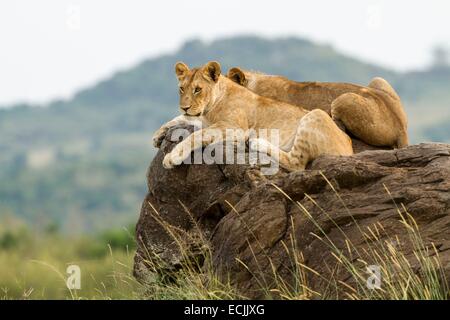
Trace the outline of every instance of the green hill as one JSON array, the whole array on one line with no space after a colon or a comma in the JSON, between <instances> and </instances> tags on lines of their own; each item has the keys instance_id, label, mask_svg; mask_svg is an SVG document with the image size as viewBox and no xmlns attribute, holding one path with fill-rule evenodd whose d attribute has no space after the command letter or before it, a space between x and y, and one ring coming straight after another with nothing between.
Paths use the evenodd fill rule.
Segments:
<instances>
[{"instance_id":1,"label":"green hill","mask_svg":"<svg viewBox=\"0 0 450 320\"><path fill-rule=\"evenodd\" d=\"M223 39L208 43L195 40L186 43L176 52L144 61L133 68L122 71L90 88L83 89L68 101L56 101L46 106L31 106L23 105L0 110L0 216L14 216L39 226L55 222L61 225L66 231L76 232L119 225L136 218L139 206L145 191L145 170L154 153L150 140L152 133L162 123L177 114L177 90L173 67L176 61L182 60L191 65L200 65L210 60L219 60L225 70L234 65L274 74L280 74L296 80L342 81L366 84L375 76L382 76L392 83L404 101L405 107L410 118L410 131L413 143L423 140L450 141L449 121L443 121L450 118L450 68L433 69L417 72L399 73L340 54L330 46L318 45L306 40L295 38L283 38L271 40L249 36Z\"/></svg>"}]
</instances>

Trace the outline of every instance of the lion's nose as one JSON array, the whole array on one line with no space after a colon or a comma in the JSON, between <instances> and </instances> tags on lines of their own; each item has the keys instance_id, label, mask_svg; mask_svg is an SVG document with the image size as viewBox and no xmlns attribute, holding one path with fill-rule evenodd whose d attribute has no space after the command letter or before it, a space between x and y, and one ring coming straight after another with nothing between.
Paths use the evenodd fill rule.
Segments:
<instances>
[{"instance_id":1,"label":"lion's nose","mask_svg":"<svg viewBox=\"0 0 450 320\"><path fill-rule=\"evenodd\" d=\"M191 106L182 106L180 107L183 111L187 111L190 107Z\"/></svg>"}]
</instances>

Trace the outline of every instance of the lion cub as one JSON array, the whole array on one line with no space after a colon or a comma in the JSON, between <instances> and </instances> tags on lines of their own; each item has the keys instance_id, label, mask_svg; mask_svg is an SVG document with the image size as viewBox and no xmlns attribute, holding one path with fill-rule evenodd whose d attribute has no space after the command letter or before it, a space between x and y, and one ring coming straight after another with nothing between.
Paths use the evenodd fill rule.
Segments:
<instances>
[{"instance_id":1,"label":"lion cub","mask_svg":"<svg viewBox=\"0 0 450 320\"><path fill-rule=\"evenodd\" d=\"M247 131L251 129L257 132L261 129L277 129L279 133L279 146L272 145L267 141L257 137L249 141L250 148L274 156L281 166L289 170L303 170L309 161L323 154L340 155L346 156L353 154L351 139L341 130L337 126L327 113L319 109L309 112L301 108L258 95L237 84L221 74L221 68L219 62L210 62L201 67L190 69L183 62L178 62L174 68L179 82L180 101L179 105L182 115L163 125L153 136L154 145L158 148L167 131L170 127L180 123L202 123L203 128L193 133L177 145L163 160L164 167L169 169L181 164L191 153L195 149L223 140L227 129L237 129ZM221 137L211 131L223 133Z\"/></svg>"},{"instance_id":2,"label":"lion cub","mask_svg":"<svg viewBox=\"0 0 450 320\"><path fill-rule=\"evenodd\" d=\"M227 77L239 84L260 95L295 105L308 110L321 109L330 114L335 121L344 125L349 132L366 143L376 146L383 146L401 148L408 145L407 118L399 97L387 81L381 78L374 78L367 87L344 83L308 82L295 82L280 76L274 76L233 68L228 71Z\"/></svg>"}]
</instances>

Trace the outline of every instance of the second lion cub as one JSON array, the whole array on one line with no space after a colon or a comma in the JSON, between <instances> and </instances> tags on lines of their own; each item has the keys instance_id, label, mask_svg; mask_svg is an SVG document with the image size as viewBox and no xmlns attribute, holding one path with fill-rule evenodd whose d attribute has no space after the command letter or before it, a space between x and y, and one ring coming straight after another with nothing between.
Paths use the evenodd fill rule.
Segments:
<instances>
[{"instance_id":1,"label":"second lion cub","mask_svg":"<svg viewBox=\"0 0 450 320\"><path fill-rule=\"evenodd\" d=\"M400 98L388 82L381 78L374 78L367 87L346 83L316 82L296 82L280 76L275 76L243 70L239 68L231 68L227 76L235 82L260 95L301 107L308 110L321 109L327 112L334 120L342 123L349 132L366 143L376 146L383 146L397 148L408 146L407 119Z\"/></svg>"},{"instance_id":2,"label":"second lion cub","mask_svg":"<svg viewBox=\"0 0 450 320\"><path fill-rule=\"evenodd\" d=\"M249 141L250 148L267 153L275 157L281 166L289 170L303 170L308 162L324 154L348 156L353 154L351 139L341 130L337 126L326 112L319 109L310 111L285 103L260 96L221 75L221 68L218 62L210 62L201 67L191 69L181 61L174 67L179 82L180 108L182 115L163 125L155 134L153 138L154 144L158 147L168 128L179 123L202 123L203 128L193 133L181 142L163 159L164 168L171 168L182 163L191 153L195 149L223 140L228 129L239 129L248 132L251 128L256 132L261 129L278 129L280 146L273 146L267 141L260 138L256 138ZM221 137L217 135L217 131L222 132Z\"/></svg>"}]
</instances>

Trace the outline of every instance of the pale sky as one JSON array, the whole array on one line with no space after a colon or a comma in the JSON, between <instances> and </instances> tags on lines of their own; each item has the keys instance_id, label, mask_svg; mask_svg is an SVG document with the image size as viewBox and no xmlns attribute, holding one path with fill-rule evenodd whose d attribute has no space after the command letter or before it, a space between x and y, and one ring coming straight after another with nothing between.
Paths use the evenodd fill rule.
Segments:
<instances>
[{"instance_id":1,"label":"pale sky","mask_svg":"<svg viewBox=\"0 0 450 320\"><path fill-rule=\"evenodd\" d=\"M200 0L187 1L164 0L160 1L140 0L13 0L0 2L0 105L16 102L44 102L57 98L68 98L79 89L89 86L119 70L128 68L149 57L175 50L186 40L198 37L205 40L240 34L253 34L270 37L281 36L297 36L332 45L338 50L362 59L400 70L423 68L430 60L430 49L437 44L450 45L450 0L409 1L405 0L317 0L311 1L289 0L218 0L214 1Z\"/></svg>"}]
</instances>

